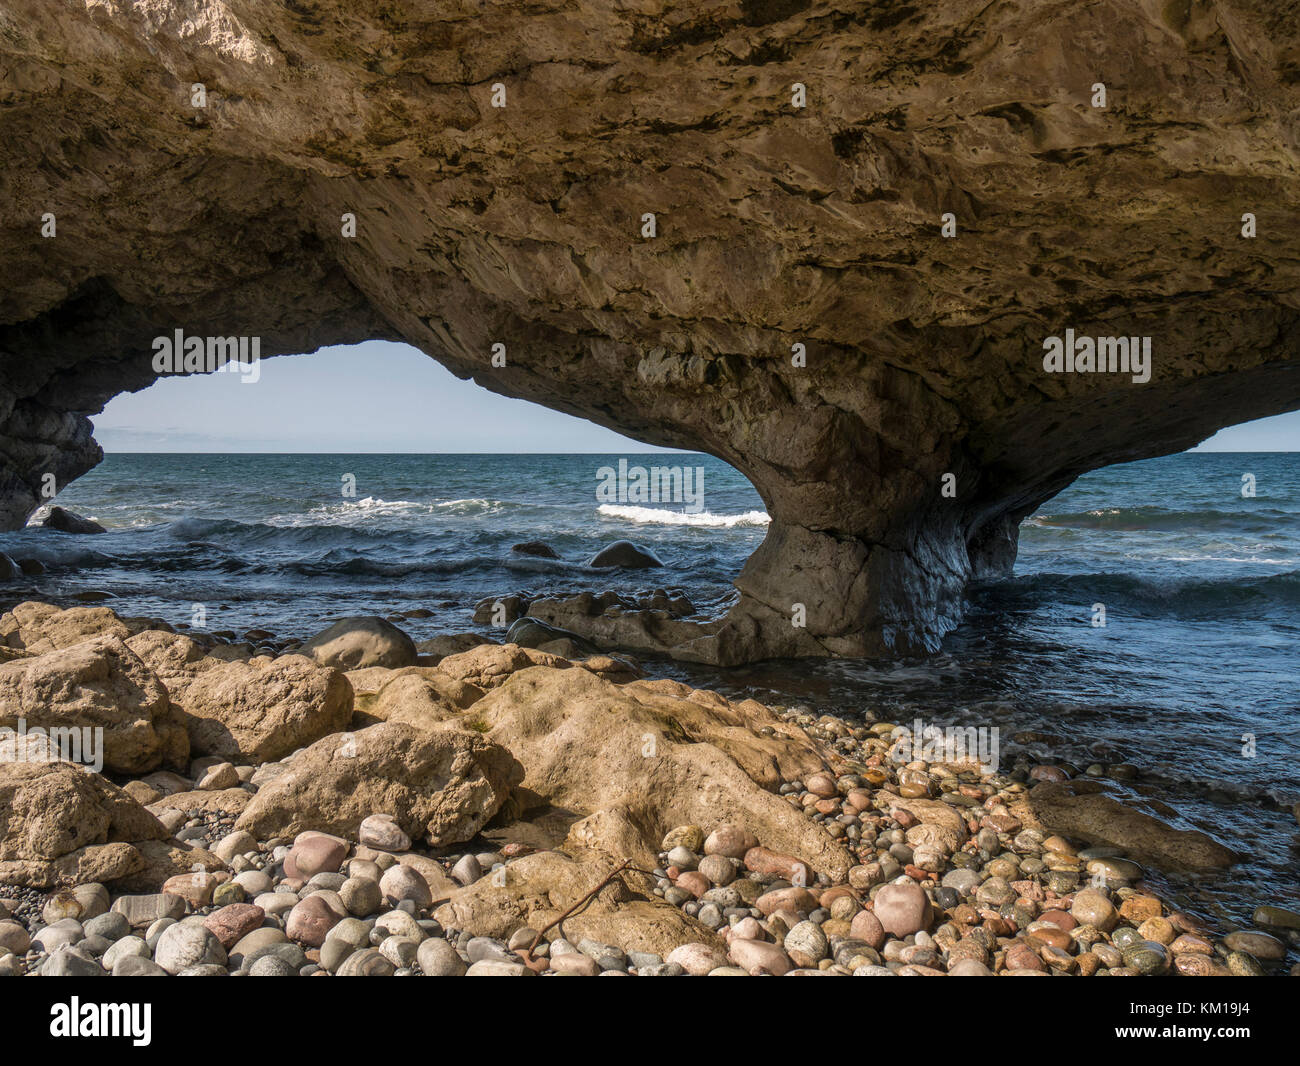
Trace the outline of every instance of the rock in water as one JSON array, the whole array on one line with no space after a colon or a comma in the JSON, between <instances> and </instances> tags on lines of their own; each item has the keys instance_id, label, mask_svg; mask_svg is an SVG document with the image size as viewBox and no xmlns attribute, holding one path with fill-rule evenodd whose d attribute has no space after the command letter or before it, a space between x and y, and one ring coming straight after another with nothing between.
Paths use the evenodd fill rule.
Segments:
<instances>
[{"instance_id":1,"label":"rock in water","mask_svg":"<svg viewBox=\"0 0 1300 1066\"><path fill-rule=\"evenodd\" d=\"M539 541L531 541L513 545L511 551L518 554L547 559L557 559L561 558L549 545Z\"/></svg>"},{"instance_id":2,"label":"rock in water","mask_svg":"<svg viewBox=\"0 0 1300 1066\"><path fill-rule=\"evenodd\" d=\"M1239 855L1201 831L1178 829L1145 812L1129 807L1114 798L1092 790L1097 785L1086 782L1046 782L1035 786L1027 795L1027 803L1032 816L1049 830L1097 844L1115 847L1134 859L1175 870L1211 870L1224 868L1238 861Z\"/></svg>"},{"instance_id":3,"label":"rock in water","mask_svg":"<svg viewBox=\"0 0 1300 1066\"><path fill-rule=\"evenodd\" d=\"M553 641L569 640L579 652L588 656L600 654L600 649L579 635L570 631L547 623L535 618L524 616L512 623L506 633L506 642L529 648L536 649Z\"/></svg>"},{"instance_id":4,"label":"rock in water","mask_svg":"<svg viewBox=\"0 0 1300 1066\"><path fill-rule=\"evenodd\" d=\"M664 565L652 552L624 540L609 545L593 556L588 562L588 566L594 568L611 568L640 569L660 567Z\"/></svg>"},{"instance_id":5,"label":"rock in water","mask_svg":"<svg viewBox=\"0 0 1300 1066\"><path fill-rule=\"evenodd\" d=\"M381 618L372 616L358 616L341 619L322 632L311 638L298 649L299 654L306 655L323 664L349 670L375 666L397 668L414 665L418 653L410 637L391 623Z\"/></svg>"},{"instance_id":6,"label":"rock in water","mask_svg":"<svg viewBox=\"0 0 1300 1066\"><path fill-rule=\"evenodd\" d=\"M75 534L94 534L107 532L106 528L97 522L83 517L58 506L54 506L42 523L43 527L63 532Z\"/></svg>"}]
</instances>

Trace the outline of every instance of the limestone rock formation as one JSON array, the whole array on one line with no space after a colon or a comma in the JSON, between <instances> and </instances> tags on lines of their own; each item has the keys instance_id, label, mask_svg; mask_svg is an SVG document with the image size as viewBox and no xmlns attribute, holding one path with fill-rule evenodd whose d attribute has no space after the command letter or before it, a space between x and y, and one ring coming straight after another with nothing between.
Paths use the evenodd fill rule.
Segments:
<instances>
[{"instance_id":1,"label":"limestone rock formation","mask_svg":"<svg viewBox=\"0 0 1300 1066\"><path fill-rule=\"evenodd\" d=\"M0 883L40 887L115 880L143 870L147 863L137 845L164 839L168 835L159 821L128 795L97 774L68 763L26 763L0 762Z\"/></svg>"},{"instance_id":2,"label":"limestone rock formation","mask_svg":"<svg viewBox=\"0 0 1300 1066\"><path fill-rule=\"evenodd\" d=\"M353 693L345 676L336 669L320 666L301 655L290 655L267 661L219 663L197 674L189 684L171 683L173 697L189 734L193 754L218 756L245 764L272 761L347 727L353 712Z\"/></svg>"},{"instance_id":3,"label":"limestone rock formation","mask_svg":"<svg viewBox=\"0 0 1300 1066\"><path fill-rule=\"evenodd\" d=\"M329 0L284 5L235 0L69 3L10 0L0 36L0 192L6 205L0 259L0 526L23 524L51 473L60 487L100 460L89 420L111 397L187 367L155 360L155 338L259 339L264 357L373 338L403 339L490 389L584 416L652 443L705 450L737 466L759 490L773 523L743 572L729 618L688 640L687 654L729 663L766 655L853 654L931 645L958 620L965 582L1008 570L1021 519L1088 469L1184 449L1222 426L1300 406L1296 234L1300 15L1270 0L1106 0L1084 5L989 5L979 0L839 5L821 0L717 0L365 7ZM1072 330L1081 338L1150 339L1147 373L1047 372L1043 343ZM492 345L506 345L506 366L492 366Z\"/></svg>"},{"instance_id":4,"label":"limestone rock formation","mask_svg":"<svg viewBox=\"0 0 1300 1066\"><path fill-rule=\"evenodd\" d=\"M63 609L47 603L28 601L16 605L12 610L0 616L0 644L37 654L68 647L94 637L112 635L126 641L134 631L130 625L107 607L78 607Z\"/></svg>"},{"instance_id":5,"label":"limestone rock formation","mask_svg":"<svg viewBox=\"0 0 1300 1066\"><path fill-rule=\"evenodd\" d=\"M826 769L828 753L754 700L736 706L719 696L667 680L614 684L581 669L559 670L540 667L519 670L474 705L464 718L449 717L440 728L464 728L466 718L490 740L508 749L525 767L520 802L571 812L567 843L653 866L661 837L676 825L743 821L771 848L800 857L818 871L842 878L852 863L846 850L774 792L780 783Z\"/></svg>"},{"instance_id":6,"label":"limestone rock formation","mask_svg":"<svg viewBox=\"0 0 1300 1066\"><path fill-rule=\"evenodd\" d=\"M523 774L510 752L474 733L455 731L433 732L399 723L381 723L353 733L339 733L322 739L296 755L288 764L288 770L262 786L235 825L260 836L292 835L305 830L319 830L355 838L362 820L375 812L391 813L407 835L437 846L469 840L495 815Z\"/></svg>"},{"instance_id":7,"label":"limestone rock formation","mask_svg":"<svg viewBox=\"0 0 1300 1066\"><path fill-rule=\"evenodd\" d=\"M1212 871L1228 867L1241 859L1238 854L1201 831L1174 827L1154 816L1104 794L1099 782L1083 781L1058 783L1045 782L1035 786L1025 798L1025 824L1039 825L1049 831L1088 841L1093 844L1120 848L1126 856L1168 870Z\"/></svg>"},{"instance_id":8,"label":"limestone rock formation","mask_svg":"<svg viewBox=\"0 0 1300 1066\"><path fill-rule=\"evenodd\" d=\"M75 760L89 760L102 735L102 751L96 752L106 770L134 774L148 773L163 764L184 765L189 753L189 740L171 705L168 691L143 661L116 636L107 634L68 647L0 664L0 725L15 729L22 720L31 728L67 730L76 744Z\"/></svg>"},{"instance_id":9,"label":"limestone rock formation","mask_svg":"<svg viewBox=\"0 0 1300 1066\"><path fill-rule=\"evenodd\" d=\"M574 854L548 850L512 862L503 883L487 876L468 887L451 891L450 899L435 911L435 917L450 927L482 930L484 934L505 937L521 927L540 929L555 921L603 881L612 868L608 855L576 848ZM628 873L601 890L588 905L563 921L563 932L575 941L587 938L601 942L625 941L627 949L666 954L684 941L722 945L717 935L679 910L654 896L642 876Z\"/></svg>"},{"instance_id":10,"label":"limestone rock formation","mask_svg":"<svg viewBox=\"0 0 1300 1066\"><path fill-rule=\"evenodd\" d=\"M456 716L483 697L483 690L472 684L446 675L436 669L416 667L389 673L389 677L376 691L372 699L363 700L363 712L378 721L403 722L410 725L425 726Z\"/></svg>"},{"instance_id":11,"label":"limestone rock formation","mask_svg":"<svg viewBox=\"0 0 1300 1066\"><path fill-rule=\"evenodd\" d=\"M214 755L240 763L271 761L348 726L353 711L353 691L344 673L298 654L269 659L263 656L230 660L211 654L187 635L147 629L128 638L127 643L156 674L170 694L176 720L184 726L194 755Z\"/></svg>"}]
</instances>

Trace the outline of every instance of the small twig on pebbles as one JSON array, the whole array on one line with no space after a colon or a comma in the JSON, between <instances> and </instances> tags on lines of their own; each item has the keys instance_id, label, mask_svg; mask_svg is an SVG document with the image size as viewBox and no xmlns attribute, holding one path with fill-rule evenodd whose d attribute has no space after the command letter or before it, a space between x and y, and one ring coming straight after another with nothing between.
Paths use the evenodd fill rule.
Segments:
<instances>
[{"instance_id":1,"label":"small twig on pebbles","mask_svg":"<svg viewBox=\"0 0 1300 1066\"><path fill-rule=\"evenodd\" d=\"M612 882L619 874L632 869L631 859L624 861L607 875L600 883L557 918L539 931L527 950L530 959L541 940L550 929L562 924L564 920L573 915L593 899L602 890Z\"/></svg>"}]
</instances>

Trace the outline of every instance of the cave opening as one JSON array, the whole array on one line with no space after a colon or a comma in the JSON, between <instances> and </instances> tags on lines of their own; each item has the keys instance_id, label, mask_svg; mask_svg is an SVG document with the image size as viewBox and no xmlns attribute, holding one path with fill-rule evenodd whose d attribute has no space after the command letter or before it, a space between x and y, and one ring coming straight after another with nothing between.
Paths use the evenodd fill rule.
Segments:
<instances>
[{"instance_id":1,"label":"cave opening","mask_svg":"<svg viewBox=\"0 0 1300 1066\"><path fill-rule=\"evenodd\" d=\"M715 457L647 445L571 415L494 393L453 375L414 347L386 342L366 342L293 357L232 362L219 373L163 377L138 392L118 394L91 420L105 459L36 509L25 528L0 535L0 547L22 570L5 588L5 608L29 598L70 605L102 604L123 615L160 619L177 628L204 628L225 638L281 651L346 615L375 615L390 619L420 640L440 633L473 631L499 639L526 603L541 597L605 596L610 604L653 604L681 617L701 618L721 612L736 597L731 583L767 527L762 501L743 475ZM601 550L626 539L664 565L645 569L587 565ZM41 527L55 505L105 526L106 535L69 534Z\"/></svg>"}]
</instances>

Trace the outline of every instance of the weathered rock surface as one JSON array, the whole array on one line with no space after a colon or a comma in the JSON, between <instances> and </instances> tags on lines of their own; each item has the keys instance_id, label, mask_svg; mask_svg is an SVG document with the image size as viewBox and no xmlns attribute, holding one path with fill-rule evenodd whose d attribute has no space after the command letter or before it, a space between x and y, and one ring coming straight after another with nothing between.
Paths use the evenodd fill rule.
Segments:
<instances>
[{"instance_id":1,"label":"weathered rock surface","mask_svg":"<svg viewBox=\"0 0 1300 1066\"><path fill-rule=\"evenodd\" d=\"M138 847L168 836L160 821L124 792L95 773L67 763L0 763L0 883L43 887L116 880L143 869L146 861Z\"/></svg>"},{"instance_id":2,"label":"weathered rock surface","mask_svg":"<svg viewBox=\"0 0 1300 1066\"><path fill-rule=\"evenodd\" d=\"M434 732L399 723L382 723L354 732L327 736L293 757L285 771L262 787L235 824L260 837L291 835L306 830L319 830L355 839L362 821L373 812L391 813L406 834L436 846L469 840L495 815L524 774L509 751L475 733L458 731Z\"/></svg>"},{"instance_id":3,"label":"weathered rock surface","mask_svg":"<svg viewBox=\"0 0 1300 1066\"><path fill-rule=\"evenodd\" d=\"M437 669L446 676L469 683L482 690L488 690L499 686L514 672L533 666L543 666L564 669L572 665L562 657L513 644L497 645L482 645L464 652L446 656L439 662Z\"/></svg>"},{"instance_id":4,"label":"weathered rock surface","mask_svg":"<svg viewBox=\"0 0 1300 1066\"><path fill-rule=\"evenodd\" d=\"M89 749L82 751L83 742L100 734L84 734L83 730L102 730L103 767L111 771L136 774L147 773L166 761L170 765L184 765L189 751L188 738L173 712L168 692L148 666L117 636L108 635L0 665L0 725L13 727L23 718L29 727L74 729L78 747L75 760L88 759Z\"/></svg>"},{"instance_id":5,"label":"weathered rock surface","mask_svg":"<svg viewBox=\"0 0 1300 1066\"><path fill-rule=\"evenodd\" d=\"M448 675L435 668L415 667L391 673L372 698L364 701L364 713L375 720L397 722L420 726L437 722L456 715L468 708L483 696L483 688Z\"/></svg>"},{"instance_id":6,"label":"weathered rock surface","mask_svg":"<svg viewBox=\"0 0 1300 1066\"><path fill-rule=\"evenodd\" d=\"M1262 0L1105 0L1089 5L1000 5L967 0L903 7L747 0L438 8L400 18L327 0L304 7L247 2L61 5L12 0L5 10L2 171L7 227L0 258L0 526L18 527L37 505L46 473L62 486L101 459L88 419L113 395L149 384L155 336L259 336L264 356L377 337L403 339L498 393L526 397L658 444L705 450L737 466L758 488L773 522L742 574L729 620L682 642L687 656L733 662L769 655L852 654L932 644L958 620L964 582L1011 566L1020 520L1089 468L1185 449L1220 427L1300 406L1296 234L1300 24L1291 8ZM1069 329L1082 336L1151 337L1152 374L1044 373L1043 340ZM507 344L506 366L491 365L494 343ZM1256 217L1257 236L1241 236L1245 212ZM1105 108L1091 105L1096 82L1109 92ZM41 236L45 213L56 216L57 236Z\"/></svg>"},{"instance_id":7,"label":"weathered rock surface","mask_svg":"<svg viewBox=\"0 0 1300 1066\"><path fill-rule=\"evenodd\" d=\"M174 678L172 689L195 754L218 756L244 763L274 761L325 736L347 728L353 712L353 691L345 676L337 669L321 666L298 654L265 661L218 663L185 683Z\"/></svg>"},{"instance_id":8,"label":"weathered rock surface","mask_svg":"<svg viewBox=\"0 0 1300 1066\"><path fill-rule=\"evenodd\" d=\"M98 636L115 636L125 641L142 628L133 626L106 607L78 607L63 609L48 603L29 601L16 605L12 610L0 616L0 644L38 654L68 647Z\"/></svg>"},{"instance_id":9,"label":"weathered rock surface","mask_svg":"<svg viewBox=\"0 0 1300 1066\"><path fill-rule=\"evenodd\" d=\"M574 854L546 850L510 863L504 883L488 876L465 888L454 890L449 901L435 910L434 917L448 927L474 929L481 935L504 938L521 928L543 929L599 885L613 868L608 855L578 848ZM564 921L563 933L574 942L587 938L606 943L616 942L626 949L666 954L684 942L696 941L722 947L717 935L679 910L654 896L644 877L629 872L601 890L588 905Z\"/></svg>"},{"instance_id":10,"label":"weathered rock surface","mask_svg":"<svg viewBox=\"0 0 1300 1066\"><path fill-rule=\"evenodd\" d=\"M1026 799L1030 824L1036 823L1049 831L1085 840L1092 844L1120 848L1128 857L1169 870L1212 870L1224 868L1238 861L1240 856L1203 832L1180 829L1088 786L1096 786L1093 782L1041 783L1030 790Z\"/></svg>"},{"instance_id":11,"label":"weathered rock surface","mask_svg":"<svg viewBox=\"0 0 1300 1066\"><path fill-rule=\"evenodd\" d=\"M569 811L569 843L653 866L659 842L670 828L685 824L743 823L773 849L798 856L815 870L842 877L852 864L848 851L773 792L782 783L826 768L828 752L754 700L734 705L721 697L671 681L636 681L618 686L581 669L522 669L480 700L460 719L449 719L441 728L462 728L466 718L488 739L508 748L525 769L519 802Z\"/></svg>"},{"instance_id":12,"label":"weathered rock surface","mask_svg":"<svg viewBox=\"0 0 1300 1066\"><path fill-rule=\"evenodd\" d=\"M360 616L341 619L303 644L298 650L299 654L309 657L322 664L350 670L376 666L395 668L410 666L415 663L418 653L412 640L407 634L391 623L381 618L369 616Z\"/></svg>"}]
</instances>

